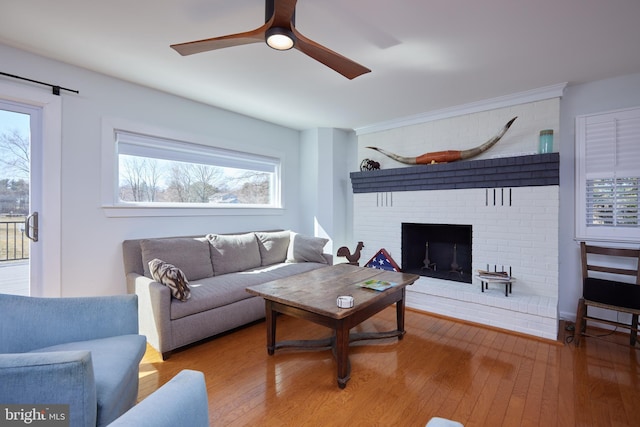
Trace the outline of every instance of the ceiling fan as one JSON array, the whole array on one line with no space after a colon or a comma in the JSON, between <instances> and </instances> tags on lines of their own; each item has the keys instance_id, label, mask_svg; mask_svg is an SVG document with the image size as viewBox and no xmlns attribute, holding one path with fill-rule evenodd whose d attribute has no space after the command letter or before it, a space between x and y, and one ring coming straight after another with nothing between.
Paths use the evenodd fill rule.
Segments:
<instances>
[{"instance_id":1,"label":"ceiling fan","mask_svg":"<svg viewBox=\"0 0 640 427\"><path fill-rule=\"evenodd\" d=\"M235 46L260 42L265 42L271 47L277 50L286 50L294 48L338 72L349 79L354 78L371 71L371 70L317 43L303 36L295 27L295 11L297 0L265 0L265 24L251 31L195 41L171 45L171 47L183 56Z\"/></svg>"}]
</instances>

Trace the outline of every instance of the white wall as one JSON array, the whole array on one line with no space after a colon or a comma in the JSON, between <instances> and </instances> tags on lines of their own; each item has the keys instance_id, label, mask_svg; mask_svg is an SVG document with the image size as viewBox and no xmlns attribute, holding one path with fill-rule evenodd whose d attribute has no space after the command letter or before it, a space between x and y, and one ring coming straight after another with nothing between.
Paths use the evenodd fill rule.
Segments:
<instances>
[{"instance_id":1,"label":"white wall","mask_svg":"<svg viewBox=\"0 0 640 427\"><path fill-rule=\"evenodd\" d=\"M464 150L476 147L493 137L513 117L518 117L502 139L488 151L474 158L475 160L499 157L514 156L537 153L540 129L552 129L557 135L559 119L559 99L555 98L517 104L506 107L457 115L443 119L431 120L425 122L362 135L359 136L358 147L358 155L360 159L369 158L379 162L382 169L405 167L407 166L365 147L372 146L384 149L403 156L414 157L425 153L449 150ZM558 152L558 144L556 140L553 151Z\"/></svg>"},{"instance_id":2,"label":"white wall","mask_svg":"<svg viewBox=\"0 0 640 427\"><path fill-rule=\"evenodd\" d=\"M560 116L560 136L561 140L560 157L560 193L559 274L559 309L561 318L575 320L577 302L582 292L580 264L579 243L574 240L575 222L574 205L575 165L575 117L580 115L640 106L640 73L588 83L568 86L565 90L561 103Z\"/></svg>"},{"instance_id":3,"label":"white wall","mask_svg":"<svg viewBox=\"0 0 640 427\"><path fill-rule=\"evenodd\" d=\"M301 216L298 200L301 189L300 168L300 132L194 102L0 45L0 60L2 71L79 90L78 95L62 92L62 162L61 191L62 219L61 266L62 296L106 295L124 293L125 285L121 254L121 243L124 239L159 236L241 231L279 228L308 229L314 218ZM244 147L266 147L284 154L285 160L283 165L286 182L284 189L285 209L276 215L231 215L199 216L186 218L172 217L108 218L101 207L101 122L104 116L119 118L144 124L208 137ZM16 85L26 84L15 81ZM42 86L43 91L51 90Z\"/></svg>"},{"instance_id":4,"label":"white wall","mask_svg":"<svg viewBox=\"0 0 640 427\"><path fill-rule=\"evenodd\" d=\"M338 248L342 246L348 246L353 250L357 244L353 241L352 218L353 203L349 173L354 170L355 155L357 147L357 139L354 132L330 128L319 128L302 132L301 141L301 192L299 203L302 214L305 218L314 217L313 228L304 228L302 232L329 238L330 242L325 246L325 251L335 254ZM309 223L305 222L304 227L310 227ZM340 258L334 260L340 263Z\"/></svg>"}]
</instances>

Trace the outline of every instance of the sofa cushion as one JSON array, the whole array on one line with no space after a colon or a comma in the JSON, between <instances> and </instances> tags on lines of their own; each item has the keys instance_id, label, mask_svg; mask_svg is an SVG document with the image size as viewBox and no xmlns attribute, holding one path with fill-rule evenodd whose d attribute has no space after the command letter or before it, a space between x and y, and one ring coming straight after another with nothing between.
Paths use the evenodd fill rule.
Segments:
<instances>
[{"instance_id":1,"label":"sofa cushion","mask_svg":"<svg viewBox=\"0 0 640 427\"><path fill-rule=\"evenodd\" d=\"M247 234L229 235L208 234L207 238L211 246L210 251L211 262L213 266L214 275L219 275L242 271L261 266L261 259L257 239L254 233L245 233Z\"/></svg>"},{"instance_id":2,"label":"sofa cushion","mask_svg":"<svg viewBox=\"0 0 640 427\"><path fill-rule=\"evenodd\" d=\"M329 239L324 238L304 236L294 232L290 232L290 241L287 254L286 262L314 262L327 264L328 263L323 254L323 249Z\"/></svg>"},{"instance_id":3,"label":"sofa cushion","mask_svg":"<svg viewBox=\"0 0 640 427\"><path fill-rule=\"evenodd\" d=\"M259 247L261 258L261 265L266 266L283 262L286 260L290 239L290 231L281 231L277 232L256 232L255 234L258 240Z\"/></svg>"},{"instance_id":4,"label":"sofa cushion","mask_svg":"<svg viewBox=\"0 0 640 427\"><path fill-rule=\"evenodd\" d=\"M234 303L245 299L254 297L246 291L246 287L265 283L269 281L320 268L326 267L326 264L308 262L306 263L282 263L241 272L228 273L226 275L203 279L197 282L191 282L191 298L186 305L172 299L170 318L174 320Z\"/></svg>"},{"instance_id":5,"label":"sofa cushion","mask_svg":"<svg viewBox=\"0 0 640 427\"><path fill-rule=\"evenodd\" d=\"M138 367L146 349L146 338L141 335L132 334L93 340L67 343L39 349L33 352L76 351L83 350L91 352L96 388L96 392L98 407L97 418L97 425L106 425L128 410L136 402L138 390Z\"/></svg>"},{"instance_id":6,"label":"sofa cushion","mask_svg":"<svg viewBox=\"0 0 640 427\"><path fill-rule=\"evenodd\" d=\"M171 264L181 269L190 280L197 280L214 275L209 250L209 243L203 238L199 239L195 238L181 238L158 239L145 239L140 242L145 276L152 278L148 263L152 260L157 258Z\"/></svg>"},{"instance_id":7,"label":"sofa cushion","mask_svg":"<svg viewBox=\"0 0 640 427\"><path fill-rule=\"evenodd\" d=\"M153 279L169 288L173 297L181 301L187 301L190 297L190 291L187 278L181 270L173 265L156 258L149 262L149 268Z\"/></svg>"}]
</instances>

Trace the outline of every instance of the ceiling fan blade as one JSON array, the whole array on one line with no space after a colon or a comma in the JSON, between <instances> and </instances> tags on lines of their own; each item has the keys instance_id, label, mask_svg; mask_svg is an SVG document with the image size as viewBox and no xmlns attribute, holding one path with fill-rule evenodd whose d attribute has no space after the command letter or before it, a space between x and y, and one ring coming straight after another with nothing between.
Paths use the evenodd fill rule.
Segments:
<instances>
[{"instance_id":1,"label":"ceiling fan blade","mask_svg":"<svg viewBox=\"0 0 640 427\"><path fill-rule=\"evenodd\" d=\"M272 12L271 16L266 16L266 20L272 19L273 26L290 29L294 25L293 21L294 19L297 0L266 0L266 11L265 15L268 15L271 10Z\"/></svg>"},{"instance_id":2,"label":"ceiling fan blade","mask_svg":"<svg viewBox=\"0 0 640 427\"><path fill-rule=\"evenodd\" d=\"M370 72L371 70L323 46L305 37L294 28L291 28L296 38L294 48L309 56L323 64L331 68L345 77L349 79L353 79L363 74Z\"/></svg>"},{"instance_id":3,"label":"ceiling fan blade","mask_svg":"<svg viewBox=\"0 0 640 427\"><path fill-rule=\"evenodd\" d=\"M184 56L229 47L261 42L265 41L265 33L268 28L270 23L267 23L254 30L246 32L195 41L171 45L169 46Z\"/></svg>"}]
</instances>

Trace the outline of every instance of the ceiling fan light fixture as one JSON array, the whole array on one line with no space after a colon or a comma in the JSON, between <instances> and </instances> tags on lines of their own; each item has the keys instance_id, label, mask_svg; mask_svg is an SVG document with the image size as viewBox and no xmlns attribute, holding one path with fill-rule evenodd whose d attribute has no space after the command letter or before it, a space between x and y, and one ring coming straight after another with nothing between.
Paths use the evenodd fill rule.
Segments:
<instances>
[{"instance_id":1,"label":"ceiling fan light fixture","mask_svg":"<svg viewBox=\"0 0 640 427\"><path fill-rule=\"evenodd\" d=\"M273 49L282 51L292 49L295 43L295 39L293 34L290 30L280 27L271 27L266 31L265 38L267 45Z\"/></svg>"}]
</instances>

